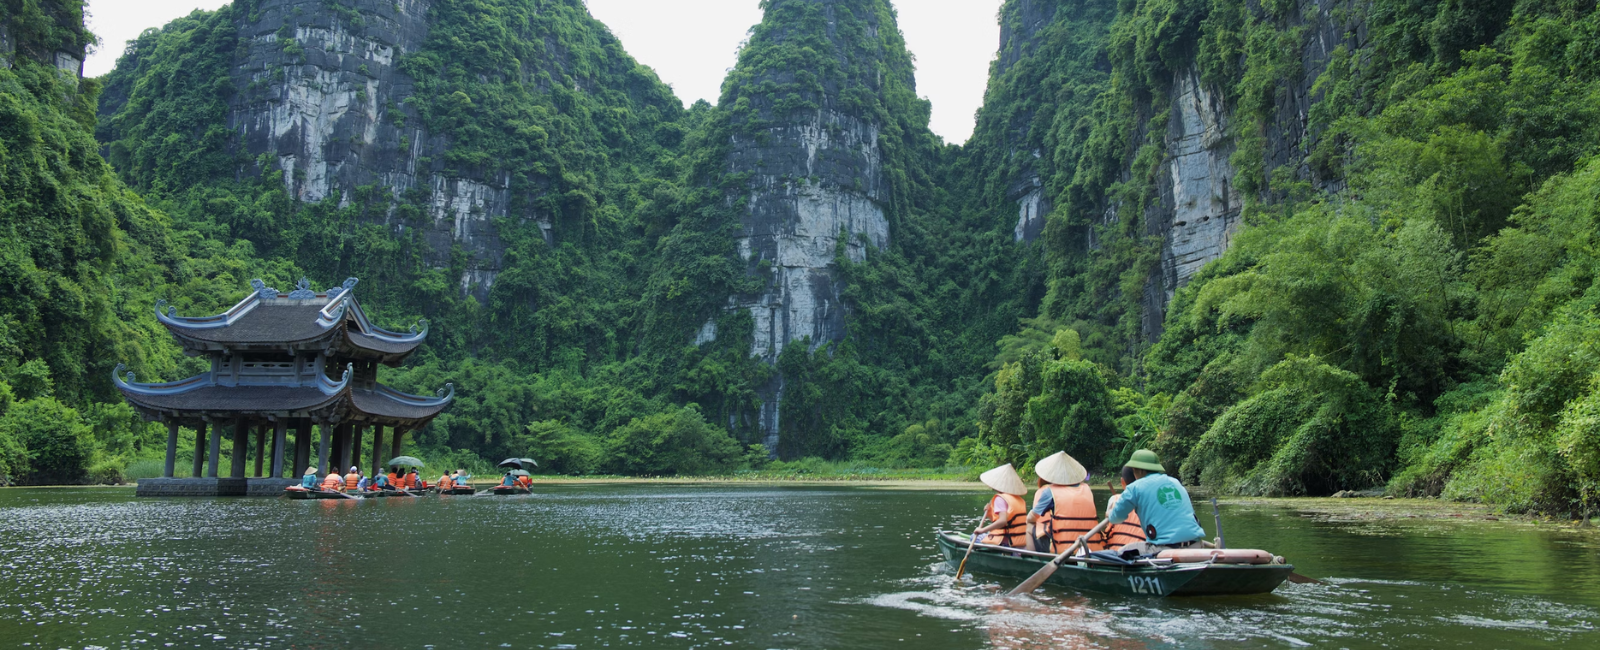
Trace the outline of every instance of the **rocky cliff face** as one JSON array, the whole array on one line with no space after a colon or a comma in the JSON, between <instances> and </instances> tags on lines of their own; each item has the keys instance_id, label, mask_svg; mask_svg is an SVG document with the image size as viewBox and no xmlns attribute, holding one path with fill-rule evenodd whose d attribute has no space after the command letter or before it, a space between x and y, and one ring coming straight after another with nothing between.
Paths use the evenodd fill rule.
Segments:
<instances>
[{"instance_id":1,"label":"rocky cliff face","mask_svg":"<svg viewBox=\"0 0 1600 650\"><path fill-rule=\"evenodd\" d=\"M883 126L845 98L845 92L876 92L883 80L876 61L884 56L880 46L863 48L861 43L879 44L879 30L896 30L894 23L881 24L878 3L871 0L777 0L767 6L767 27L748 46L758 51L783 52L792 48L826 46L827 56L838 57L838 76L801 79L810 72L789 68L752 70L722 103L745 106L754 112L750 127L735 131L725 163L731 173L750 173L736 245L752 272L768 276L764 291L730 297L729 309L749 310L755 323L751 355L771 365L788 345L805 339L812 348L844 339L846 311L834 262L840 248L851 261L864 261L868 247L887 247L891 231L884 207L888 199L880 141ZM762 388L759 427L768 449L777 449L784 381L781 374ZM788 100L797 89L809 100L799 107ZM878 70L872 78L853 77L847 70ZM710 332L702 329L702 342Z\"/></svg>"},{"instance_id":2,"label":"rocky cliff face","mask_svg":"<svg viewBox=\"0 0 1600 650\"><path fill-rule=\"evenodd\" d=\"M1230 159L1236 148L1230 124L1232 108L1224 104L1221 91L1202 82L1198 68L1192 64L1174 74L1171 88L1165 158L1166 173L1157 180L1158 204L1146 216L1146 232L1162 239L1159 269L1147 285L1143 296L1141 330L1146 341L1155 342L1161 335L1167 307L1177 289L1183 286L1207 263L1223 255L1238 227L1243 198L1239 193ZM1354 50L1363 45L1365 29L1358 16L1350 22L1333 17L1331 1L1301 0L1287 27L1303 29L1299 55L1303 65L1297 78L1283 80L1273 103L1273 116L1265 128L1264 177L1270 177L1281 168L1288 167L1296 179L1306 180L1325 192L1343 188L1341 180L1318 178L1306 161L1317 135L1311 128L1309 117L1311 106L1320 99L1312 87L1339 45ZM1271 202L1275 197L1269 193L1260 198Z\"/></svg>"},{"instance_id":3,"label":"rocky cliff face","mask_svg":"<svg viewBox=\"0 0 1600 650\"><path fill-rule=\"evenodd\" d=\"M1013 233L1014 242L1031 242L1041 234L1053 204L1044 189L1038 162L1043 154L1042 136L1031 134L1036 111L1026 108L1011 115L1008 125L1012 142L1027 144L1010 152L1021 161L1018 172L1013 175L1008 186L1006 199L1017 205L1017 218ZM1061 3L1057 0L1020 0L1003 6L1000 23L1001 28L999 52L991 74L996 77L1005 75L1017 64L1037 51L1041 32L1054 20Z\"/></svg>"},{"instance_id":4,"label":"rocky cliff face","mask_svg":"<svg viewBox=\"0 0 1600 650\"><path fill-rule=\"evenodd\" d=\"M498 272L504 250L491 220L508 214L508 179L445 175L435 163L449 146L447 138L426 131L404 105L414 90L413 81L396 67L401 56L419 50L427 37L430 0L350 0L337 12L321 0L259 0L254 11L238 19L239 59L233 67L236 93L230 103L229 128L241 134L244 150L251 158L268 155L284 170L285 189L296 199L313 203L333 196L346 203L358 186L378 184L399 197L417 189L426 194L431 264L446 265L455 244L469 252L472 260L458 281L463 292L485 297Z\"/></svg>"}]
</instances>

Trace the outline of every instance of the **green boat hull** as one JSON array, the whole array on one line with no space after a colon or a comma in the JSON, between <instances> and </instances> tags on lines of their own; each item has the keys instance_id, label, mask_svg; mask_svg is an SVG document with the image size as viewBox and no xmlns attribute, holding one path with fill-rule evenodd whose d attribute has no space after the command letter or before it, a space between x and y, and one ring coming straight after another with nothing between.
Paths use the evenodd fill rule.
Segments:
<instances>
[{"instance_id":1,"label":"green boat hull","mask_svg":"<svg viewBox=\"0 0 1600 650\"><path fill-rule=\"evenodd\" d=\"M1151 596L1168 597L1265 594L1271 592L1289 577L1295 567L1284 564L1250 565L1222 564L1176 564L1158 567L1131 567L1090 565L1064 562L1049 579L1047 584L1083 591L1128 596ZM974 549L966 563L966 569L970 572L1015 578L1019 581L1033 575L1050 560L1041 555L1014 554L980 546ZM967 553L967 545L947 534L939 534L937 540L938 547L954 571Z\"/></svg>"},{"instance_id":2,"label":"green boat hull","mask_svg":"<svg viewBox=\"0 0 1600 650\"><path fill-rule=\"evenodd\" d=\"M490 489L494 495L502 495L500 496L514 495L531 494L531 490L522 487L502 486L496 486Z\"/></svg>"}]
</instances>

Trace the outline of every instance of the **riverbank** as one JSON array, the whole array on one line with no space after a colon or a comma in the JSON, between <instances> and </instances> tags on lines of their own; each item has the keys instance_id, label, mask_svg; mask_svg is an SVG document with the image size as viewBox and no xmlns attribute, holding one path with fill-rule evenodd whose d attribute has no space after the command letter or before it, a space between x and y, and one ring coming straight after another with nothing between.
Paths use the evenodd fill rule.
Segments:
<instances>
[{"instance_id":1,"label":"riverbank","mask_svg":"<svg viewBox=\"0 0 1600 650\"><path fill-rule=\"evenodd\" d=\"M1319 497L1219 497L1219 503L1224 507L1267 506L1292 509L1300 512L1301 517L1324 523L1351 524L1411 521L1428 521L1474 523L1489 525L1551 527L1571 529L1600 537L1600 522L1554 518L1543 515L1506 513L1491 505L1426 498L1391 498L1369 497L1343 498ZM1203 504L1196 503L1197 510L1203 510Z\"/></svg>"}]
</instances>

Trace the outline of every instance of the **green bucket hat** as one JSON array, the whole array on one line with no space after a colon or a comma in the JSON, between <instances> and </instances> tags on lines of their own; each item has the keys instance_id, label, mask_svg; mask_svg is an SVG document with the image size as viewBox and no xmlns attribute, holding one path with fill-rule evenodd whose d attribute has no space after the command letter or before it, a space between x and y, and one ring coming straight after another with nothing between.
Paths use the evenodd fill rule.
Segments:
<instances>
[{"instance_id":1,"label":"green bucket hat","mask_svg":"<svg viewBox=\"0 0 1600 650\"><path fill-rule=\"evenodd\" d=\"M1149 450L1141 449L1133 452L1129 460L1124 466L1145 470L1166 473L1165 469L1159 462L1157 455Z\"/></svg>"}]
</instances>

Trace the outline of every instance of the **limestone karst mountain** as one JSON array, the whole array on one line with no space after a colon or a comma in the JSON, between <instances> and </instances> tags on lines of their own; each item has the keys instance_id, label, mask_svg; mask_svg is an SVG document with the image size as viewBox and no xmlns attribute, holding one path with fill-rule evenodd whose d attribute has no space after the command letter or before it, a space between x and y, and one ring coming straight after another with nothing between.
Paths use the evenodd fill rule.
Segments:
<instances>
[{"instance_id":1,"label":"limestone karst mountain","mask_svg":"<svg viewBox=\"0 0 1600 650\"><path fill-rule=\"evenodd\" d=\"M1495 2L1472 0L1009 0L1000 7L1001 38L972 140L957 147L930 134L914 67L890 0L767 0L717 103L687 107L575 0L240 0L142 34L109 76L80 80L76 64L89 41L77 0L0 0L0 204L8 234L0 272L0 412L13 396L34 412L79 407L85 457L109 473L159 441L108 398L104 369L120 360L149 379L193 375L192 363L154 337L147 305L164 298L184 313L215 313L249 277L288 287L305 274L319 287L356 275L391 322L428 317L434 346L383 380L401 389L456 383L457 405L415 436L416 449L461 463L483 456L535 455L555 473L715 473L811 457L894 468L1029 462L1061 448L1100 466L1139 446L1155 447L1187 480L1234 493L1300 494L1387 485L1392 492L1438 494L1552 511L1596 502L1592 328L1594 200L1600 18L1591 0Z\"/></svg>"}]
</instances>

